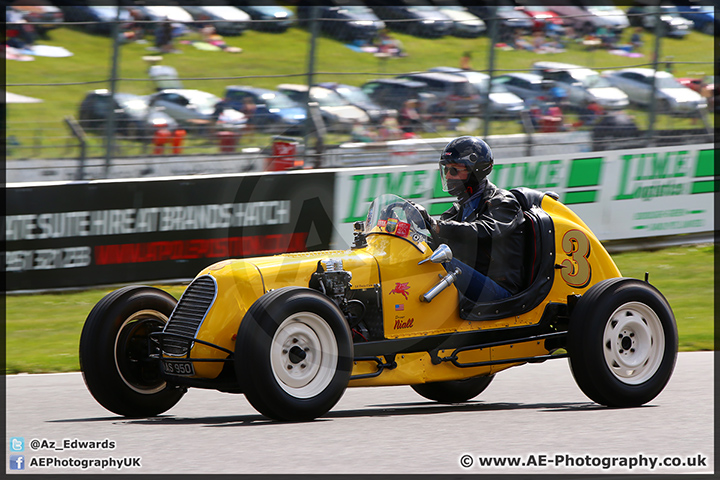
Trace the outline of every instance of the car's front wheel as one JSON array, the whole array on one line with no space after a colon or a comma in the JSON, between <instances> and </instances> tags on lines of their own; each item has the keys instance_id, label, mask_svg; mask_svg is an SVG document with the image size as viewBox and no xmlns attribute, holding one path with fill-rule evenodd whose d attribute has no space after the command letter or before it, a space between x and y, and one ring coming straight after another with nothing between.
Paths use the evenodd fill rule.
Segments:
<instances>
[{"instance_id":1,"label":"car's front wheel","mask_svg":"<svg viewBox=\"0 0 720 480\"><path fill-rule=\"evenodd\" d=\"M239 383L249 402L261 413L270 418L287 421L305 421L314 419L328 412L340 399L348 384L353 364L353 347L349 327L345 318L336 305L327 297L312 289L295 287L285 287L265 294L253 304L244 317L238 331L235 355L235 367Z\"/></svg>"},{"instance_id":2,"label":"car's front wheel","mask_svg":"<svg viewBox=\"0 0 720 480\"><path fill-rule=\"evenodd\" d=\"M145 417L159 415L174 406L186 391L168 384L161 378L159 361L150 357L148 337L150 333L162 330L174 308L176 301L170 294L156 288L140 286L128 286L110 293L98 302L88 315L81 334L79 350L80 365L84 380L92 396L105 408L117 414L129 417Z\"/></svg>"},{"instance_id":3,"label":"car's front wheel","mask_svg":"<svg viewBox=\"0 0 720 480\"><path fill-rule=\"evenodd\" d=\"M591 399L598 403L613 407L630 407L642 405L652 400L664 389L673 371L677 355L678 337L674 315L666 299L650 284L630 278L616 278L603 281L595 285L580 299L571 316L568 333L568 351L572 372L579 387Z\"/></svg>"}]
</instances>

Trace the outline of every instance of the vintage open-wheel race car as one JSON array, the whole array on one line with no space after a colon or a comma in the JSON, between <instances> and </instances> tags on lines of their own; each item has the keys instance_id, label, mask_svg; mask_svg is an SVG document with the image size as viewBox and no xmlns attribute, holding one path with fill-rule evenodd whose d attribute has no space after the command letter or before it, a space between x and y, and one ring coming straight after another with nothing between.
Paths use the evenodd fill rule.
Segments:
<instances>
[{"instance_id":1,"label":"vintage open-wheel race car","mask_svg":"<svg viewBox=\"0 0 720 480\"><path fill-rule=\"evenodd\" d=\"M190 386L244 394L253 407L269 418L288 421L310 420L329 412L349 387L409 385L422 396L443 403L465 402L480 394L498 372L513 366L567 357L578 386L593 402L614 407L631 407L648 403L662 391L671 376L677 355L677 328L672 310L662 294L645 280L623 278L610 256L584 222L552 194L520 187L511 191L525 212L525 288L516 295L491 303L474 303L455 289L454 280L463 272L442 267L453 255L447 245L439 245L414 204L392 194L381 195L371 204L366 221L357 223L353 245L347 250L310 252L221 261L200 271L178 301L162 290L146 286L128 286L109 293L90 311L80 339L80 363L86 385L97 401L109 411L128 417L157 416L175 405Z\"/></svg>"}]
</instances>

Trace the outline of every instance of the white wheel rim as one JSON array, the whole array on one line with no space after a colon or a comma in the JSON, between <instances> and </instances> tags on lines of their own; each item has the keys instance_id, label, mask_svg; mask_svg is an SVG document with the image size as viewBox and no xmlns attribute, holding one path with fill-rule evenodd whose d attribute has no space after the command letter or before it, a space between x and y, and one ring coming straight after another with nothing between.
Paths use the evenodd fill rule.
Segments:
<instances>
[{"instance_id":1,"label":"white wheel rim","mask_svg":"<svg viewBox=\"0 0 720 480\"><path fill-rule=\"evenodd\" d=\"M118 356L118 342L120 334L127 325L145 317L150 317L162 321L165 325L168 321L168 317L158 311L149 309L136 312L125 320L118 331L115 341L114 352L114 358L116 369L120 377L127 386L134 391L142 394L149 395L157 393L163 390L166 386L166 382L161 382L157 387L151 388L141 388L128 381L123 375L117 360Z\"/></svg>"},{"instance_id":2,"label":"white wheel rim","mask_svg":"<svg viewBox=\"0 0 720 480\"><path fill-rule=\"evenodd\" d=\"M316 314L309 312L299 312L285 319L278 328L273 338L270 351L271 366L275 379L280 387L287 393L296 398L311 398L321 393L331 382L335 374L338 361L338 348L334 333L326 321Z\"/></svg>"},{"instance_id":3,"label":"white wheel rim","mask_svg":"<svg viewBox=\"0 0 720 480\"><path fill-rule=\"evenodd\" d=\"M662 361L665 345L665 336L661 321L656 313L645 304L637 302L629 302L618 308L611 316L606 325L603 338L603 348L605 360L609 369L618 380L629 385L638 385L650 379L658 370Z\"/></svg>"}]
</instances>

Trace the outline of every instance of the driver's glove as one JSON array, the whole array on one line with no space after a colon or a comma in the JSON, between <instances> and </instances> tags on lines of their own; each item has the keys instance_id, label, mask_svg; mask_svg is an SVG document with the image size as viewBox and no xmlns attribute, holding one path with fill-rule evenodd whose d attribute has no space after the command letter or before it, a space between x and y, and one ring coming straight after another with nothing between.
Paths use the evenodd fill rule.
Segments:
<instances>
[{"instance_id":1,"label":"driver's glove","mask_svg":"<svg viewBox=\"0 0 720 480\"><path fill-rule=\"evenodd\" d=\"M437 233L437 222L434 218L430 216L426 209L422 205L418 204L413 204L419 212L424 220L429 229Z\"/></svg>"}]
</instances>

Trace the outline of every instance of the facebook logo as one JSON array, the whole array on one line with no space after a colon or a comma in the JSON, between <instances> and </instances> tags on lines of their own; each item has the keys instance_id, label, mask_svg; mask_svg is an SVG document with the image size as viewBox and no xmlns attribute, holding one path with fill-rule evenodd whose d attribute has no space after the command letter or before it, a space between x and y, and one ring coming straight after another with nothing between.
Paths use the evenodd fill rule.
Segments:
<instances>
[{"instance_id":1,"label":"facebook logo","mask_svg":"<svg viewBox=\"0 0 720 480\"><path fill-rule=\"evenodd\" d=\"M22 455L11 455L10 458L10 469L13 470L24 470L24 456Z\"/></svg>"},{"instance_id":2,"label":"facebook logo","mask_svg":"<svg viewBox=\"0 0 720 480\"><path fill-rule=\"evenodd\" d=\"M10 450L16 452L20 452L24 451L24 438L22 437L12 437L10 440Z\"/></svg>"}]
</instances>

